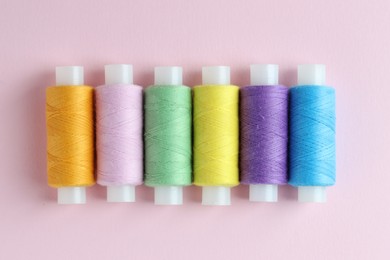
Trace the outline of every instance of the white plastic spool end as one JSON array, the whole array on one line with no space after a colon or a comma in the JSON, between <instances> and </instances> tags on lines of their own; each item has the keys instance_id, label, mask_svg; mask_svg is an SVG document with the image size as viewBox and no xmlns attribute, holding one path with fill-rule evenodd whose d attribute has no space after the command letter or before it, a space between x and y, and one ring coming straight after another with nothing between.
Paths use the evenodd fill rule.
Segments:
<instances>
[{"instance_id":1,"label":"white plastic spool end","mask_svg":"<svg viewBox=\"0 0 390 260\"><path fill-rule=\"evenodd\" d=\"M299 186L298 189L298 201L301 202L309 202L322 203L326 202L326 187L324 186Z\"/></svg>"},{"instance_id":2,"label":"white plastic spool end","mask_svg":"<svg viewBox=\"0 0 390 260\"><path fill-rule=\"evenodd\" d=\"M298 85L316 85L320 86L325 85L326 73L326 66L322 64L306 64L302 65L298 65Z\"/></svg>"},{"instance_id":3,"label":"white plastic spool end","mask_svg":"<svg viewBox=\"0 0 390 260\"><path fill-rule=\"evenodd\" d=\"M116 186L107 186L107 202L135 202L135 186L131 185L120 185Z\"/></svg>"},{"instance_id":4,"label":"white plastic spool end","mask_svg":"<svg viewBox=\"0 0 390 260\"><path fill-rule=\"evenodd\" d=\"M59 66L61 67L56 67L56 72L55 70L56 76L56 85L59 86L69 85L72 86L83 85L84 83L84 71L82 66Z\"/></svg>"},{"instance_id":5,"label":"white plastic spool end","mask_svg":"<svg viewBox=\"0 0 390 260\"><path fill-rule=\"evenodd\" d=\"M202 67L202 84L205 85L229 85L230 83L230 67L226 66L212 66L208 67Z\"/></svg>"},{"instance_id":6,"label":"white plastic spool end","mask_svg":"<svg viewBox=\"0 0 390 260\"><path fill-rule=\"evenodd\" d=\"M250 79L251 85L276 85L280 84L278 79L279 77L278 73L279 69L278 65L274 64L253 64L251 65L250 66Z\"/></svg>"},{"instance_id":7,"label":"white plastic spool end","mask_svg":"<svg viewBox=\"0 0 390 260\"><path fill-rule=\"evenodd\" d=\"M57 198L58 204L85 204L86 202L86 188L84 187L61 187L57 189Z\"/></svg>"},{"instance_id":8,"label":"white plastic spool end","mask_svg":"<svg viewBox=\"0 0 390 260\"><path fill-rule=\"evenodd\" d=\"M105 83L106 85L119 84L133 84L133 69L132 65L128 64L111 64L109 65L105 65Z\"/></svg>"},{"instance_id":9,"label":"white plastic spool end","mask_svg":"<svg viewBox=\"0 0 390 260\"><path fill-rule=\"evenodd\" d=\"M174 66L164 66L160 67L155 67L154 74L154 79L155 85L182 85L182 77L183 71L182 67Z\"/></svg>"},{"instance_id":10,"label":"white plastic spool end","mask_svg":"<svg viewBox=\"0 0 390 260\"><path fill-rule=\"evenodd\" d=\"M268 184L253 184L255 185L250 185L249 196L249 200L253 202L277 202L278 200L278 185Z\"/></svg>"},{"instance_id":11,"label":"white plastic spool end","mask_svg":"<svg viewBox=\"0 0 390 260\"><path fill-rule=\"evenodd\" d=\"M220 186L204 186L206 187L202 187L202 205L217 206L226 206L231 205L231 202L230 187Z\"/></svg>"},{"instance_id":12,"label":"white plastic spool end","mask_svg":"<svg viewBox=\"0 0 390 260\"><path fill-rule=\"evenodd\" d=\"M182 205L183 203L183 187L181 186L156 186L158 187L154 187L154 199L155 205Z\"/></svg>"}]
</instances>

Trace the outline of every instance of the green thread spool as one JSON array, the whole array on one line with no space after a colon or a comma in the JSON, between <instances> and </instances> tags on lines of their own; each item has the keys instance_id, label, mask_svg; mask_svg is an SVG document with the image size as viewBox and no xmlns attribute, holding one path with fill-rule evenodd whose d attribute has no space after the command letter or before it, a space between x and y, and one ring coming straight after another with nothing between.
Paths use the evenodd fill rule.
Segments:
<instances>
[{"instance_id":1,"label":"green thread spool","mask_svg":"<svg viewBox=\"0 0 390 260\"><path fill-rule=\"evenodd\" d=\"M191 89L182 85L182 67L155 67L155 85L148 87L145 91L145 103L144 107L145 127L145 184L155 188L155 205L182 205L182 186L191 185L192 179L192 143L191 139L192 129L192 112Z\"/></svg>"}]
</instances>

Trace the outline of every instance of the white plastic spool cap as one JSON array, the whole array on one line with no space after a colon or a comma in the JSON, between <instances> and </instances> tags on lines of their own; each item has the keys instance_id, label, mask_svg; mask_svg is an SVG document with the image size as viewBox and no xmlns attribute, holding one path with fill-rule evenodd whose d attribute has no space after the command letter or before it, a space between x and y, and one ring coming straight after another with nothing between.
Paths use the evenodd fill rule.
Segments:
<instances>
[{"instance_id":1,"label":"white plastic spool cap","mask_svg":"<svg viewBox=\"0 0 390 260\"><path fill-rule=\"evenodd\" d=\"M154 197L155 205L182 205L183 201L183 190L182 186L156 186L154 189ZM172 66L173 67L166 66L168 67L155 67L154 73L154 77L155 85L182 85L182 67Z\"/></svg>"},{"instance_id":2,"label":"white plastic spool cap","mask_svg":"<svg viewBox=\"0 0 390 260\"><path fill-rule=\"evenodd\" d=\"M107 186L107 202L135 202L135 187L132 185L121 185L117 186Z\"/></svg>"},{"instance_id":3,"label":"white plastic spool cap","mask_svg":"<svg viewBox=\"0 0 390 260\"><path fill-rule=\"evenodd\" d=\"M111 64L109 65L105 65L105 83L106 85L117 84L133 84L133 69L132 65L128 64Z\"/></svg>"},{"instance_id":4,"label":"white plastic spool cap","mask_svg":"<svg viewBox=\"0 0 390 260\"><path fill-rule=\"evenodd\" d=\"M203 186L202 189L202 205L231 205L230 191L230 187L222 186ZM230 67L226 66L212 66L210 67L202 67L202 83L205 85L230 85Z\"/></svg>"},{"instance_id":5,"label":"white plastic spool cap","mask_svg":"<svg viewBox=\"0 0 390 260\"><path fill-rule=\"evenodd\" d=\"M317 85L322 86L320 85L325 85L326 71L326 66L322 64L305 64L303 65L299 65L298 68L298 85Z\"/></svg>"},{"instance_id":6,"label":"white plastic spool cap","mask_svg":"<svg viewBox=\"0 0 390 260\"><path fill-rule=\"evenodd\" d=\"M83 67L79 66L65 66L63 67L56 67L56 85L59 86L70 85L75 86L84 84ZM58 204L86 204L86 187L61 187L57 189L57 198Z\"/></svg>"},{"instance_id":7,"label":"white plastic spool cap","mask_svg":"<svg viewBox=\"0 0 390 260\"><path fill-rule=\"evenodd\" d=\"M84 71L82 66L62 66L60 67L56 67L56 85L59 86L70 85L75 86L84 84Z\"/></svg>"},{"instance_id":8,"label":"white plastic spool cap","mask_svg":"<svg viewBox=\"0 0 390 260\"><path fill-rule=\"evenodd\" d=\"M298 85L325 85L326 69L325 65L319 64L307 64L303 65L298 65ZM298 200L301 202L326 202L326 187L320 186L298 186Z\"/></svg>"},{"instance_id":9,"label":"white plastic spool cap","mask_svg":"<svg viewBox=\"0 0 390 260\"><path fill-rule=\"evenodd\" d=\"M108 65L105 65L105 85L122 84L133 84L133 70L132 65L128 64L112 64ZM107 202L135 202L135 187L132 185L115 185L111 186L107 186Z\"/></svg>"},{"instance_id":10,"label":"white plastic spool cap","mask_svg":"<svg viewBox=\"0 0 390 260\"><path fill-rule=\"evenodd\" d=\"M279 78L278 71L279 70L278 65L274 64L252 64L254 65L250 65L250 79L251 85L278 85L279 80L277 79Z\"/></svg>"},{"instance_id":11,"label":"white plastic spool cap","mask_svg":"<svg viewBox=\"0 0 390 260\"><path fill-rule=\"evenodd\" d=\"M172 66L168 66L164 67L155 67L154 73L154 77L155 85L182 85L182 71L183 73L182 67Z\"/></svg>"},{"instance_id":12,"label":"white plastic spool cap","mask_svg":"<svg viewBox=\"0 0 390 260\"><path fill-rule=\"evenodd\" d=\"M272 64L254 64L250 66L250 75L251 85L278 85L279 80L278 79L278 69L279 71L278 65ZM254 185L250 185L249 196L249 200L255 202L274 202L278 201L278 186L270 184L256 184Z\"/></svg>"},{"instance_id":13,"label":"white plastic spool cap","mask_svg":"<svg viewBox=\"0 0 390 260\"><path fill-rule=\"evenodd\" d=\"M182 205L183 203L183 187L181 186L158 186L154 188L154 197L155 205Z\"/></svg>"},{"instance_id":14,"label":"white plastic spool cap","mask_svg":"<svg viewBox=\"0 0 390 260\"><path fill-rule=\"evenodd\" d=\"M255 202L277 202L278 200L278 185L268 184L256 184L254 185L250 185L249 198L250 201Z\"/></svg>"},{"instance_id":15,"label":"white plastic spool cap","mask_svg":"<svg viewBox=\"0 0 390 260\"><path fill-rule=\"evenodd\" d=\"M86 191L85 187L60 187L62 188L58 188L58 204L85 204L86 202Z\"/></svg>"},{"instance_id":16,"label":"white plastic spool cap","mask_svg":"<svg viewBox=\"0 0 390 260\"><path fill-rule=\"evenodd\" d=\"M326 187L324 186L301 186L299 187L298 188L298 200L301 202L313 202L322 203L326 202Z\"/></svg>"},{"instance_id":17,"label":"white plastic spool cap","mask_svg":"<svg viewBox=\"0 0 390 260\"><path fill-rule=\"evenodd\" d=\"M202 84L205 85L229 85L230 83L230 67L226 66L211 66L209 67L203 67L202 70Z\"/></svg>"},{"instance_id":18,"label":"white plastic spool cap","mask_svg":"<svg viewBox=\"0 0 390 260\"><path fill-rule=\"evenodd\" d=\"M202 187L202 205L207 205L214 206L212 205L219 206L224 206L231 205L230 187L220 186L204 186L206 187Z\"/></svg>"}]
</instances>

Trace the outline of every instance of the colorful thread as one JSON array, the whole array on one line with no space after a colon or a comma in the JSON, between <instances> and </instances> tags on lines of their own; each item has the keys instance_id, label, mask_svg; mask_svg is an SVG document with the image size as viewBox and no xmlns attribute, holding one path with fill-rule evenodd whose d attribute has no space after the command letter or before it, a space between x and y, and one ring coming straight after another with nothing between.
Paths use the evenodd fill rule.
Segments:
<instances>
[{"instance_id":1,"label":"colorful thread","mask_svg":"<svg viewBox=\"0 0 390 260\"><path fill-rule=\"evenodd\" d=\"M194 137L194 184L200 186L234 186L239 184L238 160L239 138L238 104L239 98L239 87L231 85L205 85L194 87L194 113L193 117Z\"/></svg>"},{"instance_id":2,"label":"colorful thread","mask_svg":"<svg viewBox=\"0 0 390 260\"><path fill-rule=\"evenodd\" d=\"M143 100L142 87L134 85L122 84L116 84L114 85L104 85L96 88L96 120L97 142L97 157L98 161L97 168L97 180L100 185L110 186L111 185L123 185L127 184L134 185L138 185L142 183L143 175L143 140L142 136L143 130Z\"/></svg>"},{"instance_id":3,"label":"colorful thread","mask_svg":"<svg viewBox=\"0 0 390 260\"><path fill-rule=\"evenodd\" d=\"M93 88L89 86L53 86L46 89L46 113L47 135L47 156L48 178L48 184L53 187L89 186L94 184L94 131L93 108Z\"/></svg>"},{"instance_id":4,"label":"colorful thread","mask_svg":"<svg viewBox=\"0 0 390 260\"><path fill-rule=\"evenodd\" d=\"M290 177L289 184L296 186L329 186L335 184L335 91L332 87L306 85L294 87L290 91L290 122L289 157Z\"/></svg>"},{"instance_id":5,"label":"colorful thread","mask_svg":"<svg viewBox=\"0 0 390 260\"><path fill-rule=\"evenodd\" d=\"M241 88L240 93L240 163L241 184L287 184L287 176L288 134L288 88L284 86L279 85L277 86L249 86Z\"/></svg>"},{"instance_id":6,"label":"colorful thread","mask_svg":"<svg viewBox=\"0 0 390 260\"><path fill-rule=\"evenodd\" d=\"M191 114L192 110L191 93L191 88L184 86L165 86L160 85L148 87L145 91L145 185L152 186L177 185L177 186L190 185L192 181L192 145L191 137L192 131L192 121Z\"/></svg>"}]
</instances>

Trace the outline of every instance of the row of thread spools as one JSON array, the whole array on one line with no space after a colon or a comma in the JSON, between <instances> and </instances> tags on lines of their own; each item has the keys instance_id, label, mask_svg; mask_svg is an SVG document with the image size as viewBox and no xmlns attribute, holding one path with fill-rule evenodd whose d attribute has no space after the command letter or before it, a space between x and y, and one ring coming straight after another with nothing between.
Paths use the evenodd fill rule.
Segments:
<instances>
[{"instance_id":1,"label":"row of thread spools","mask_svg":"<svg viewBox=\"0 0 390 260\"><path fill-rule=\"evenodd\" d=\"M181 205L183 198L183 187L193 184L202 187L202 205L230 205L230 189L240 183L250 185L249 200L273 202L278 200L278 185L289 184L298 187L298 200L309 202L326 202L325 187L335 184L335 89L325 85L325 66L317 64L298 65L298 85L290 89L278 83L278 66L271 64L250 65L251 85L240 88L230 84L230 68L225 66L202 67L202 85L191 88L182 85L182 67L156 67L154 76L155 84L145 89L133 84L132 66L124 64L105 65L105 85L94 88L84 85L83 68L78 66L56 67L56 85L47 89L47 102L46 106L47 128L48 184L58 189L58 204L80 204L86 201L86 187L96 183L107 187L107 200L111 202L135 202L135 186L143 184L154 188L156 205Z\"/></svg>"}]
</instances>

